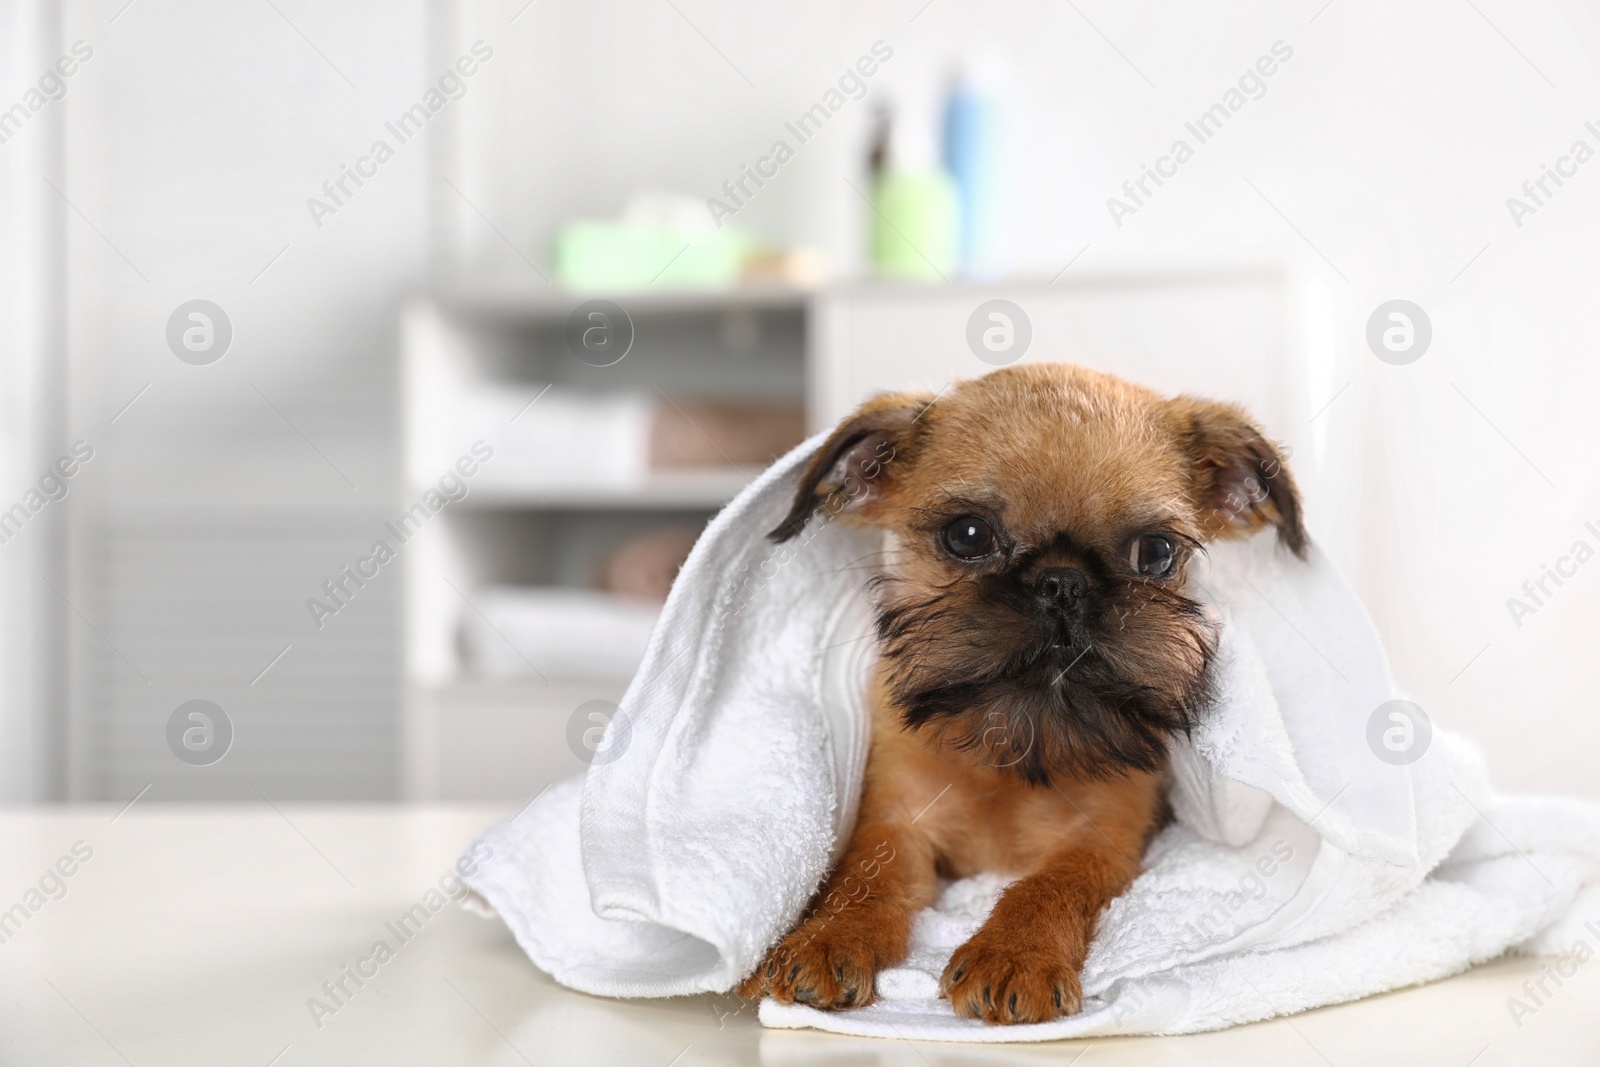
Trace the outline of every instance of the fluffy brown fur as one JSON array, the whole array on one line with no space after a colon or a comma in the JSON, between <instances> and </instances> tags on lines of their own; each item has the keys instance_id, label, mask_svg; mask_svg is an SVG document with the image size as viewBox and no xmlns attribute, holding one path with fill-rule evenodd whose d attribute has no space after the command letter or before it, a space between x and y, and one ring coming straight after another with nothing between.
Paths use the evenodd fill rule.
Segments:
<instances>
[{"instance_id":1,"label":"fluffy brown fur","mask_svg":"<svg viewBox=\"0 0 1600 1067\"><path fill-rule=\"evenodd\" d=\"M876 972L905 958L914 917L937 893L938 879L988 871L1016 877L981 930L953 955L940 986L959 1014L995 1023L1038 1022L1080 1009L1079 973L1100 913L1136 876L1145 842L1160 818L1168 741L1202 716L1211 697L1215 625L1192 595L1190 566L1206 542L1275 526L1282 544L1302 555L1307 545L1294 483L1276 447L1239 408L1197 399L1169 399L1106 374L1066 365L1038 364L1005 369L957 386L941 397L880 395L843 423L810 461L790 514L771 536L788 540L821 508L892 533L891 559L875 582L879 658L872 687L873 733L858 822L845 855L802 919L740 990L832 1009L871 1003Z\"/></svg>"}]
</instances>

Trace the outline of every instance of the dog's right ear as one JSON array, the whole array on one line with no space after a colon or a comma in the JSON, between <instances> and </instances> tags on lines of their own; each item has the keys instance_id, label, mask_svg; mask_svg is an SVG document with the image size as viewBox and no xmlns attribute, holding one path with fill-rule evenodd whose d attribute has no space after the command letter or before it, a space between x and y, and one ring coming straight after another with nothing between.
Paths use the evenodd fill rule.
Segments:
<instances>
[{"instance_id":1,"label":"dog's right ear","mask_svg":"<svg viewBox=\"0 0 1600 1067\"><path fill-rule=\"evenodd\" d=\"M830 516L867 511L908 461L921 419L936 398L930 394L892 393L874 397L841 423L812 456L800 481L790 513L767 537L781 543L799 535L812 515L820 511Z\"/></svg>"}]
</instances>

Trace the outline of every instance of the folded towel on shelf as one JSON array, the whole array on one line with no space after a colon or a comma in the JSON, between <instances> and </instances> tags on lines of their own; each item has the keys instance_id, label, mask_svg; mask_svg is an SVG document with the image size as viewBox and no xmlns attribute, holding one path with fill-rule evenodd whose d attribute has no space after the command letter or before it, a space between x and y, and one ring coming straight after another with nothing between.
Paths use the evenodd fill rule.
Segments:
<instances>
[{"instance_id":1,"label":"folded towel on shelf","mask_svg":"<svg viewBox=\"0 0 1600 1067\"><path fill-rule=\"evenodd\" d=\"M456 399L454 437L469 441L494 429L495 462L483 465L476 484L499 490L597 489L636 486L649 474L650 443L655 405L653 398L644 394L590 392L552 385L499 385L461 389Z\"/></svg>"},{"instance_id":2,"label":"folded towel on shelf","mask_svg":"<svg viewBox=\"0 0 1600 1067\"><path fill-rule=\"evenodd\" d=\"M1000 1042L1092 1035L1195 1032L1334 1003L1454 973L1510 949L1545 953L1571 948L1586 919L1600 920L1600 809L1571 801L1494 795L1478 752L1397 700L1378 635L1355 596L1320 552L1296 561L1264 538L1212 547L1203 598L1221 622L1217 702L1190 740L1175 747L1169 793L1177 819L1151 842L1142 876L1104 912L1082 977L1085 1001L1079 1014L1044 1024L1003 1027L958 1018L935 991L945 960L985 917L1003 883L985 876L952 883L917 922L912 956L878 976L876 1004L839 1014L764 1001L763 1023L887 1037ZM732 989L797 919L843 845L853 822L868 737L864 690L872 649L870 609L860 589L883 542L877 535L822 520L782 547L762 538L786 514L801 467L820 437L791 452L716 518L685 563L610 734L609 756L488 832L493 858L468 880L536 963L565 985L596 994L645 998ZM1386 749L1396 722L1411 728L1408 754Z\"/></svg>"},{"instance_id":3,"label":"folded towel on shelf","mask_svg":"<svg viewBox=\"0 0 1600 1067\"><path fill-rule=\"evenodd\" d=\"M476 673L490 677L516 677L539 674L549 678L631 678L639 668L661 609L655 604L603 591L577 589L491 586L474 595L475 611L464 613L462 621L467 659Z\"/></svg>"},{"instance_id":4,"label":"folded towel on shelf","mask_svg":"<svg viewBox=\"0 0 1600 1067\"><path fill-rule=\"evenodd\" d=\"M804 436L803 408L795 403L682 396L667 397L648 392L582 390L562 384L499 383L453 388L446 439L471 441L494 429L494 463L484 465L475 483L503 491L599 490L638 487L659 471L725 471L732 465L763 465L775 454L788 451ZM424 472L451 461L451 456L440 454L418 462Z\"/></svg>"}]
</instances>

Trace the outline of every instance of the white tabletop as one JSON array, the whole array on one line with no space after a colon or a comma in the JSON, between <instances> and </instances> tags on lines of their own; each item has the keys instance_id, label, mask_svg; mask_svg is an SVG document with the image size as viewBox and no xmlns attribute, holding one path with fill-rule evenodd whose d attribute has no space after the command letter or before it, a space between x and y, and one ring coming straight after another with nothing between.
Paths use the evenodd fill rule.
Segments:
<instances>
[{"instance_id":1,"label":"white tabletop","mask_svg":"<svg viewBox=\"0 0 1600 1067\"><path fill-rule=\"evenodd\" d=\"M0 1065L268 1066L381 1064L610 1065L685 1067L760 1063L786 1065L1127 1064L1473 1065L1600 1064L1600 962L1587 961L1530 1015L1513 1020L1507 1001L1544 968L1542 961L1500 960L1444 982L1225 1032L1180 1038L1096 1040L998 1048L846 1038L818 1033L763 1030L738 998L714 996L623 1003L565 991L533 967L500 924L444 906L403 943L387 926L426 896L472 837L505 812L494 808L280 806L163 806L142 800L120 814L116 807L16 809L0 814L0 909L37 907L0 931ZM348 967L375 972L358 987L347 977L337 1005L322 989ZM371 957L379 939L397 947L386 962ZM314 1020L310 997L327 1006Z\"/></svg>"}]
</instances>

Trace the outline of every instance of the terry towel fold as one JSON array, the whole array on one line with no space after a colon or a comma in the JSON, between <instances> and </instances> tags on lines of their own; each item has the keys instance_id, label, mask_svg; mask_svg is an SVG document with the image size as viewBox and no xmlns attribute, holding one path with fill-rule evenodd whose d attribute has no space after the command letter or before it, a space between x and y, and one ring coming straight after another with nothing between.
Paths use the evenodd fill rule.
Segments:
<instances>
[{"instance_id":1,"label":"terry towel fold","mask_svg":"<svg viewBox=\"0 0 1600 1067\"><path fill-rule=\"evenodd\" d=\"M935 989L946 960L985 918L1004 883L988 876L953 882L917 921L910 958L879 975L874 1005L838 1014L764 1001L761 1022L863 1035L970 1041L1028 1041L1087 1035L1196 1032L1293 1012L1445 976L1511 949L1552 953L1600 933L1600 809L1572 801L1493 795L1480 755L1469 743L1436 725L1409 764L1378 758L1368 723L1396 693L1378 636L1356 597L1315 548L1303 563L1266 538L1213 546L1198 583L1221 622L1217 704L1173 755L1170 795L1177 818L1149 846L1142 875L1104 912L1082 976L1085 1001L1079 1014L1040 1025L994 1026L957 1018ZM730 991L795 922L848 838L868 743L864 689L872 651L871 612L862 588L884 548L880 536L817 518L795 542L774 546L763 537L787 512L800 471L819 437L779 461L714 520L683 568L612 730L612 742L586 776L556 785L485 836L495 853L468 882L507 924L534 962L564 984L596 995L647 997Z\"/></svg>"}]
</instances>

